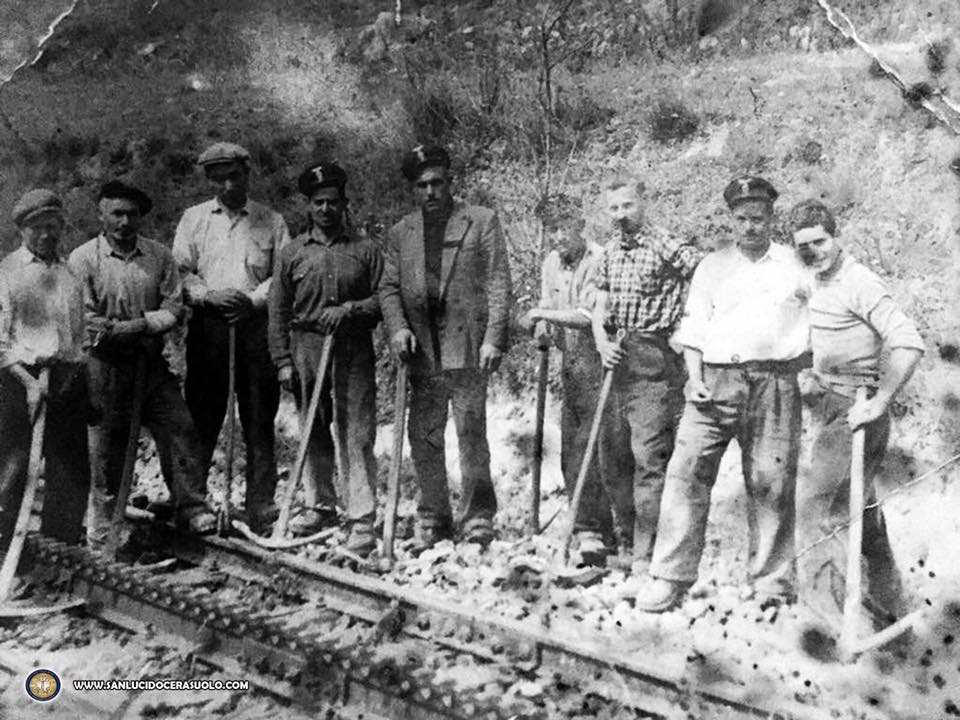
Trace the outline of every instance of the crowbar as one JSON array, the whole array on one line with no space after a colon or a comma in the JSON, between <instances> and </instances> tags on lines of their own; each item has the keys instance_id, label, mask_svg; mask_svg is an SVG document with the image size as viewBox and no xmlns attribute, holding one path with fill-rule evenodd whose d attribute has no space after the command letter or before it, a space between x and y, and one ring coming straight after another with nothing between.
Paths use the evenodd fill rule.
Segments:
<instances>
[{"instance_id":1,"label":"crowbar","mask_svg":"<svg viewBox=\"0 0 960 720\"><path fill-rule=\"evenodd\" d=\"M286 485L278 517L273 529L271 540L276 541L283 540L287 530L295 491L301 480L306 459L308 445L319 405L320 399L332 352L334 337L331 333L325 337L318 366L316 371L315 382L307 410L303 417L303 423L301 427L301 439L296 458L293 472Z\"/></svg>"},{"instance_id":2,"label":"crowbar","mask_svg":"<svg viewBox=\"0 0 960 720\"><path fill-rule=\"evenodd\" d=\"M388 493L385 510L383 533L383 551L380 569L386 572L392 569L395 559L394 547L396 520L398 510L400 483L407 403L408 368L404 361L398 361L394 410L394 424L393 451L388 478Z\"/></svg>"},{"instance_id":3,"label":"crowbar","mask_svg":"<svg viewBox=\"0 0 960 720\"><path fill-rule=\"evenodd\" d=\"M849 661L855 653L854 647L857 639L855 635L861 613L862 576L861 561L863 530L863 515L865 511L864 484L865 442L865 429L862 424L853 431L850 476L849 503L850 521L848 541L848 553L842 628L840 645L844 658ZM856 397L857 405L867 400L867 388L859 387Z\"/></svg>"},{"instance_id":4,"label":"crowbar","mask_svg":"<svg viewBox=\"0 0 960 720\"><path fill-rule=\"evenodd\" d=\"M224 472L225 480L224 498L218 518L218 534L222 536L226 535L231 524L231 498L233 486L233 471L235 447L236 365L236 324L230 323L228 329L228 393L226 415L226 435L225 468Z\"/></svg>"},{"instance_id":5,"label":"crowbar","mask_svg":"<svg viewBox=\"0 0 960 720\"><path fill-rule=\"evenodd\" d=\"M544 420L549 368L549 345L540 345L538 349L539 353L534 440L533 463L531 479L530 500L530 516L528 520L528 537L540 533L540 525L539 521L540 511L541 477L542 473L543 453Z\"/></svg>"}]
</instances>

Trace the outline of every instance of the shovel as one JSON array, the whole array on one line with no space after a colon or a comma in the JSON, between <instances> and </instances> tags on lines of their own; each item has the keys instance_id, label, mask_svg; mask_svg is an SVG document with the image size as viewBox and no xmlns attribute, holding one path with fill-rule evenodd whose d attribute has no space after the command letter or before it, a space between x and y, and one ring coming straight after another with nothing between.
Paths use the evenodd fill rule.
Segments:
<instances>
[{"instance_id":1,"label":"shovel","mask_svg":"<svg viewBox=\"0 0 960 720\"><path fill-rule=\"evenodd\" d=\"M218 534L222 536L226 535L231 524L231 499L233 487L233 470L235 446L235 436L236 374L236 325L231 323L228 329L228 393L226 415L226 436L227 441L225 463L225 495L218 518Z\"/></svg>"}]
</instances>

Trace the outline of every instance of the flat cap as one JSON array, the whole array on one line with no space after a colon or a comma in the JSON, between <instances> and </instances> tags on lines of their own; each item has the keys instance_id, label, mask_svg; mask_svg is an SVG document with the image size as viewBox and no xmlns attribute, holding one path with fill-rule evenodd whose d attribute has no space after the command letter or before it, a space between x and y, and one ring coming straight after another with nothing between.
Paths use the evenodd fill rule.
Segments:
<instances>
[{"instance_id":1,"label":"flat cap","mask_svg":"<svg viewBox=\"0 0 960 720\"><path fill-rule=\"evenodd\" d=\"M414 182L427 167L442 167L449 170L450 164L450 156L444 148L436 145L419 145L407 153L404 157L401 164L401 174L409 181Z\"/></svg>"},{"instance_id":2,"label":"flat cap","mask_svg":"<svg viewBox=\"0 0 960 720\"><path fill-rule=\"evenodd\" d=\"M733 207L745 201L756 200L767 202L771 204L778 198L779 194L772 184L763 178L752 176L741 176L731 181L724 191L723 196L729 208Z\"/></svg>"},{"instance_id":3,"label":"flat cap","mask_svg":"<svg viewBox=\"0 0 960 720\"><path fill-rule=\"evenodd\" d=\"M219 163L226 163L236 161L245 163L249 163L250 155L248 151L240 145L228 142L218 142L209 146L202 152L198 158L197 163L202 166L206 166Z\"/></svg>"},{"instance_id":4,"label":"flat cap","mask_svg":"<svg viewBox=\"0 0 960 720\"><path fill-rule=\"evenodd\" d=\"M152 200L145 192L134 186L119 180L113 180L102 185L97 197L98 202L104 199L122 199L134 202L138 207L141 215L145 215L150 212L153 206Z\"/></svg>"},{"instance_id":5,"label":"flat cap","mask_svg":"<svg viewBox=\"0 0 960 720\"><path fill-rule=\"evenodd\" d=\"M63 215L63 203L57 194L50 190L41 188L28 191L20 198L14 206L11 215L14 222L19 226L39 215L52 212Z\"/></svg>"},{"instance_id":6,"label":"flat cap","mask_svg":"<svg viewBox=\"0 0 960 720\"><path fill-rule=\"evenodd\" d=\"M311 197L316 190L322 187L335 187L339 189L342 195L347 181L347 174L340 166L331 162L318 162L307 167L300 175L298 179L298 190L307 197Z\"/></svg>"}]
</instances>

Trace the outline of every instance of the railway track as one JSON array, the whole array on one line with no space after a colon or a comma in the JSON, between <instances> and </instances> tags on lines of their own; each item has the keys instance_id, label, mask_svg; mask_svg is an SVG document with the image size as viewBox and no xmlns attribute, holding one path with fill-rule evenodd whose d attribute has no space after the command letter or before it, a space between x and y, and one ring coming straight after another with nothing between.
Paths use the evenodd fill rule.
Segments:
<instances>
[{"instance_id":1,"label":"railway track","mask_svg":"<svg viewBox=\"0 0 960 720\"><path fill-rule=\"evenodd\" d=\"M34 533L27 542L34 565L68 580L73 595L87 599L87 613L134 632L161 632L194 640L197 658L286 701L308 709L319 717L410 718L541 718L594 716L603 708L613 717L658 718L807 720L824 716L814 709L797 704L761 706L718 689L688 686L683 679L664 676L654 665L605 653L601 647L587 647L500 617L482 614L426 593L288 553L267 550L241 539L185 537L164 529L160 541L177 562L162 572L107 560L82 548L69 547Z\"/></svg>"}]
</instances>

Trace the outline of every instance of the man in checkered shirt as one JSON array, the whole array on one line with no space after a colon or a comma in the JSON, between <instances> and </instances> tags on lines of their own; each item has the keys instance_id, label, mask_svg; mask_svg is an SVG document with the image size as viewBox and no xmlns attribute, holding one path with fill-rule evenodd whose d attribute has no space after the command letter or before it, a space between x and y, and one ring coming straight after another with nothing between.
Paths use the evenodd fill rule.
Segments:
<instances>
[{"instance_id":1,"label":"man in checkered shirt","mask_svg":"<svg viewBox=\"0 0 960 720\"><path fill-rule=\"evenodd\" d=\"M622 483L621 492L611 491L612 496L632 496L634 507L622 509L633 518L633 570L644 570L652 554L666 466L674 446L674 429L683 404L682 391L685 375L682 358L668 342L682 314L685 289L703 254L693 245L682 241L644 220L637 183L615 178L604 187L605 208L616 234L607 244L597 268L597 293L592 320L593 335L604 366L614 371L609 416L627 421L634 463L633 474L610 479L611 484ZM611 449L616 428L607 422L601 444L601 454ZM620 343L610 339L612 333L622 330L625 334Z\"/></svg>"}]
</instances>

